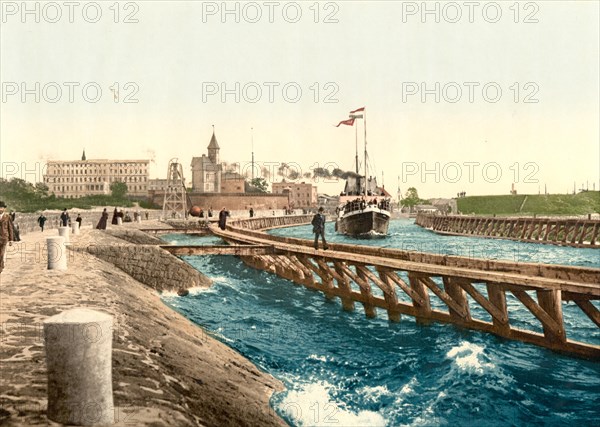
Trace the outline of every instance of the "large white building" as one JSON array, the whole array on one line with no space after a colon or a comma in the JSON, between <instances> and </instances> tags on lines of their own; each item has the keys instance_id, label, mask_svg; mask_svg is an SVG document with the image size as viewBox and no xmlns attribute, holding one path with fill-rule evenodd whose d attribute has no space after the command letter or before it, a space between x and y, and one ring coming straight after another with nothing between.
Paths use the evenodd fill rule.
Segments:
<instances>
[{"instance_id":1,"label":"large white building","mask_svg":"<svg viewBox=\"0 0 600 427\"><path fill-rule=\"evenodd\" d=\"M54 194L58 197L69 198L76 198L94 195L107 195L111 193L110 185L115 182L124 182L127 186L127 195L135 197L148 197L148 172L149 160L108 160L104 159L92 160L87 160L84 150L81 160L71 161L47 161L46 172L44 176L44 183L49 187L49 192Z\"/></svg>"}]
</instances>

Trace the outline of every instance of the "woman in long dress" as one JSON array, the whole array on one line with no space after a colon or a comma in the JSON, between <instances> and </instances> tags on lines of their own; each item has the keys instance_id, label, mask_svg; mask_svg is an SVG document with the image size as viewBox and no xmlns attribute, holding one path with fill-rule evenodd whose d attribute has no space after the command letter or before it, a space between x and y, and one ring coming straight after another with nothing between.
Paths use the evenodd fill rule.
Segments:
<instances>
[{"instance_id":1,"label":"woman in long dress","mask_svg":"<svg viewBox=\"0 0 600 427\"><path fill-rule=\"evenodd\" d=\"M114 225L117 225L118 223L117 219L119 215L116 206L113 213L112 221L110 222Z\"/></svg>"},{"instance_id":2,"label":"woman in long dress","mask_svg":"<svg viewBox=\"0 0 600 427\"><path fill-rule=\"evenodd\" d=\"M104 208L100 219L96 227L97 229L104 230L107 228L108 215L107 210L108 209Z\"/></svg>"}]
</instances>

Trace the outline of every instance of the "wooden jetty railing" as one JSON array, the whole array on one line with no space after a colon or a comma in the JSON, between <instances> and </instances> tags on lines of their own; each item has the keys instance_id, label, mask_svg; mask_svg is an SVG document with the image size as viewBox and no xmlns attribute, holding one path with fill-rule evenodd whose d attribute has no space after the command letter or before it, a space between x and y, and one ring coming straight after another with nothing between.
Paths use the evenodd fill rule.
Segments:
<instances>
[{"instance_id":1,"label":"wooden jetty railing","mask_svg":"<svg viewBox=\"0 0 600 427\"><path fill-rule=\"evenodd\" d=\"M480 216L437 215L418 213L415 224L441 234L450 235L473 236L492 238L508 239L528 242L552 244L564 246L600 248L600 220L541 218L503 218Z\"/></svg>"},{"instance_id":2,"label":"wooden jetty railing","mask_svg":"<svg viewBox=\"0 0 600 427\"><path fill-rule=\"evenodd\" d=\"M253 267L272 272L297 284L323 292L328 299L340 298L344 310L353 310L356 302L362 304L367 317L375 317L377 308L386 310L390 321L399 321L402 315L414 316L419 324L433 321L456 324L466 328L492 333L505 338L531 343L554 350L593 359L600 360L600 348L597 337L590 337L590 343L571 340L563 318L564 303L571 301L595 326L600 327L600 312L593 302L600 299L600 269L538 264L519 263L423 253L357 245L329 244L329 250L315 250L309 240L275 236L239 226L259 229L269 225L250 219L231 223L225 231L212 227L212 233L235 245L256 245L273 247L273 253L258 252L240 256L244 262ZM539 323L539 330L517 327L510 315L515 303L527 310Z\"/></svg>"}]
</instances>

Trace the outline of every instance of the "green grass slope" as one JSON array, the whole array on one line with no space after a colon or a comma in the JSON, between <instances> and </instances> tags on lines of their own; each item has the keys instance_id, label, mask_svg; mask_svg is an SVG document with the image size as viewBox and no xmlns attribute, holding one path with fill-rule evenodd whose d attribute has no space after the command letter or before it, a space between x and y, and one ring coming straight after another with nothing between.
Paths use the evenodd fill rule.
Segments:
<instances>
[{"instance_id":1,"label":"green grass slope","mask_svg":"<svg viewBox=\"0 0 600 427\"><path fill-rule=\"evenodd\" d=\"M593 213L600 213L600 191L590 191L572 195L553 194L549 195L513 195L491 196L474 196L457 199L458 210L464 214L470 214L489 215L493 214L502 215L521 215L525 216L532 215L583 215Z\"/></svg>"}]
</instances>

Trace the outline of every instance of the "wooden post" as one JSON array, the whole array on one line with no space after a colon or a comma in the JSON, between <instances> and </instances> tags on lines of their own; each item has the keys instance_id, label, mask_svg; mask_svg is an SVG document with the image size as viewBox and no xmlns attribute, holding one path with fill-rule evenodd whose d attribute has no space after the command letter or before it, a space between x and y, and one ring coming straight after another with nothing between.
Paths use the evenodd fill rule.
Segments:
<instances>
[{"instance_id":1,"label":"wooden post","mask_svg":"<svg viewBox=\"0 0 600 427\"><path fill-rule=\"evenodd\" d=\"M561 290L537 290L538 304L560 327L556 330L543 323L544 334L546 338L552 341L557 341L563 344L566 340L566 334L564 326L562 310L562 299Z\"/></svg>"},{"instance_id":2,"label":"wooden post","mask_svg":"<svg viewBox=\"0 0 600 427\"><path fill-rule=\"evenodd\" d=\"M467 298L464 290L459 286L459 281L451 277L443 277L444 288L447 294L460 306L463 311L462 313L456 312L450 305L448 308L451 316L458 324L470 322L471 320L470 312Z\"/></svg>"},{"instance_id":3,"label":"wooden post","mask_svg":"<svg viewBox=\"0 0 600 427\"><path fill-rule=\"evenodd\" d=\"M388 275L386 271L382 269L377 269L381 282L386 285L384 292L384 297L388 305L388 317L391 322L399 322L401 319L401 314L396 308L398 304L398 299L393 282L391 280Z\"/></svg>"},{"instance_id":4,"label":"wooden post","mask_svg":"<svg viewBox=\"0 0 600 427\"><path fill-rule=\"evenodd\" d=\"M351 296L352 289L351 289L349 280L344 274L340 261L336 261L334 264L335 271L337 272L339 277L337 280L338 286L347 296L341 296L342 306L345 311L354 311L354 301Z\"/></svg>"},{"instance_id":5,"label":"wooden post","mask_svg":"<svg viewBox=\"0 0 600 427\"><path fill-rule=\"evenodd\" d=\"M372 301L373 295L371 290L371 286L369 282L362 272L358 268L355 276L354 277L355 282L360 286L360 292L364 299L363 305L364 307L366 317L372 318L376 317L376 312L375 307Z\"/></svg>"},{"instance_id":6,"label":"wooden post","mask_svg":"<svg viewBox=\"0 0 600 427\"><path fill-rule=\"evenodd\" d=\"M410 273L408 274L410 286L420 297L423 303L420 303L413 298L413 306L415 307L417 314L416 318L416 322L422 324L427 324L431 323L431 318L430 320L431 312L430 299L429 294L427 289L420 281L417 275L416 275Z\"/></svg>"},{"instance_id":7,"label":"wooden post","mask_svg":"<svg viewBox=\"0 0 600 427\"><path fill-rule=\"evenodd\" d=\"M495 332L500 335L506 337L510 337L510 329L505 292L498 284L492 283L487 283L486 285L489 301L495 308L499 310L502 315L502 319L493 318L493 323Z\"/></svg>"}]
</instances>

